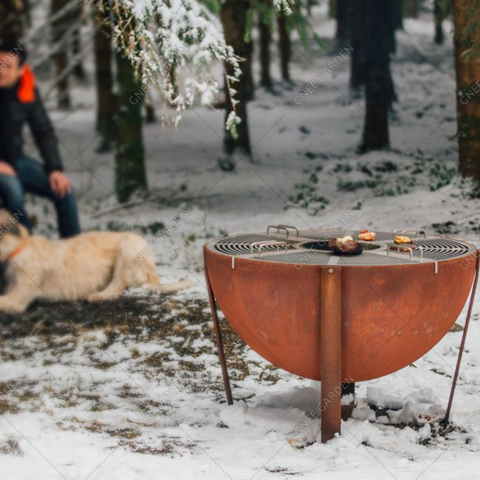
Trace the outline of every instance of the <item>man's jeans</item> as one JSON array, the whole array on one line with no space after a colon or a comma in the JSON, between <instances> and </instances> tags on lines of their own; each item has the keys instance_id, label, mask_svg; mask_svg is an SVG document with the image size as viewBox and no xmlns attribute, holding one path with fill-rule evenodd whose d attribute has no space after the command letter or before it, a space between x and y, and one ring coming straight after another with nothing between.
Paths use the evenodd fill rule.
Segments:
<instances>
[{"instance_id":1,"label":"man's jeans","mask_svg":"<svg viewBox=\"0 0 480 480\"><path fill-rule=\"evenodd\" d=\"M66 238L74 236L80 233L80 227L76 199L74 192L66 194L62 197L54 193L50 187L48 175L42 164L27 157L22 157L17 161L16 166L17 177L9 175L0 175L0 197L2 200L2 207L8 209L12 214L20 213L19 220L32 234L32 228L29 217L25 209L24 202L24 193L30 193L47 198L54 203L57 214L59 231L61 238Z\"/></svg>"}]
</instances>

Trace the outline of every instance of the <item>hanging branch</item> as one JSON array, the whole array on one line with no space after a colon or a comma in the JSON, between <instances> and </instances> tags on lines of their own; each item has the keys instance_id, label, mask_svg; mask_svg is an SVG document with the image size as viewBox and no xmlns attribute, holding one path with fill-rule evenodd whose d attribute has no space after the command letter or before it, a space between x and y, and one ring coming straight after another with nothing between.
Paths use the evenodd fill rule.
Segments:
<instances>
[{"instance_id":1,"label":"hanging branch","mask_svg":"<svg viewBox=\"0 0 480 480\"><path fill-rule=\"evenodd\" d=\"M217 18L205 6L195 0L172 0L168 2L160 0L146 0L140 3L127 0L111 0L111 6L113 13L113 39L118 48L122 48L144 85L148 88L155 86L162 94L168 104L176 110L176 115L172 122L177 125L184 115L186 109L192 106L196 97L200 97L201 103L209 106L219 90L219 85L210 72L213 62L226 62L234 67L234 78L238 78L241 73L239 66L241 60L225 42L222 32L214 24ZM170 74L173 68L183 80L182 85L175 85ZM108 2L95 2L88 0L98 8L106 8Z\"/></svg>"}]
</instances>

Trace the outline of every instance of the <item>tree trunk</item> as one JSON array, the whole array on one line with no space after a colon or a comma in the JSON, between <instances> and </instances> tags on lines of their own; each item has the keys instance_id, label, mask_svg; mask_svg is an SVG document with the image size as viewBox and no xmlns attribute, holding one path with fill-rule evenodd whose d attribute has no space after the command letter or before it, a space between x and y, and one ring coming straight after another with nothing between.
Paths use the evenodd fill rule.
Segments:
<instances>
[{"instance_id":1,"label":"tree trunk","mask_svg":"<svg viewBox=\"0 0 480 480\"><path fill-rule=\"evenodd\" d=\"M103 14L98 13L94 15L95 23L95 32L94 36L95 52L95 73L96 79L97 111L96 128L100 135L100 141L96 151L102 153L111 151L114 137L114 117L115 99L113 91L112 51L111 34L110 25L105 24L108 13Z\"/></svg>"},{"instance_id":2,"label":"tree trunk","mask_svg":"<svg viewBox=\"0 0 480 480\"><path fill-rule=\"evenodd\" d=\"M306 5L306 12L308 16L311 16L312 12L313 0L307 0Z\"/></svg>"},{"instance_id":3,"label":"tree trunk","mask_svg":"<svg viewBox=\"0 0 480 480\"><path fill-rule=\"evenodd\" d=\"M392 83L390 70L391 38L393 27L392 2L396 0L360 0L366 2L364 19L365 42L365 59L366 73L365 82L366 112L363 139L360 151L378 150L389 146L388 112L392 101Z\"/></svg>"},{"instance_id":4,"label":"tree trunk","mask_svg":"<svg viewBox=\"0 0 480 480\"><path fill-rule=\"evenodd\" d=\"M353 91L358 93L361 87L365 85L366 70L365 57L365 34L364 30L365 0L354 0L352 6L351 39L351 45L353 49L350 62L350 86Z\"/></svg>"},{"instance_id":5,"label":"tree trunk","mask_svg":"<svg viewBox=\"0 0 480 480\"><path fill-rule=\"evenodd\" d=\"M443 25L442 25L446 15L445 9L444 0L434 0L434 6L435 28L435 35L434 39L435 43L440 45L444 43L445 36L444 35Z\"/></svg>"},{"instance_id":6,"label":"tree trunk","mask_svg":"<svg viewBox=\"0 0 480 480\"><path fill-rule=\"evenodd\" d=\"M287 27L286 15L283 10L278 13L277 20L278 27L279 45L280 60L281 72L282 79L289 82L291 81L290 76L289 66L291 55L291 47L290 34Z\"/></svg>"},{"instance_id":7,"label":"tree trunk","mask_svg":"<svg viewBox=\"0 0 480 480\"><path fill-rule=\"evenodd\" d=\"M351 37L351 22L352 4L352 0L337 0L336 13L336 39L337 43L340 48L344 48L349 41Z\"/></svg>"},{"instance_id":8,"label":"tree trunk","mask_svg":"<svg viewBox=\"0 0 480 480\"><path fill-rule=\"evenodd\" d=\"M329 0L329 10L328 8L329 17L335 19L337 16L337 1L339 0Z\"/></svg>"},{"instance_id":9,"label":"tree trunk","mask_svg":"<svg viewBox=\"0 0 480 480\"><path fill-rule=\"evenodd\" d=\"M24 0L2 0L0 3L0 38L3 40L20 40L23 35L28 12L27 7Z\"/></svg>"},{"instance_id":10,"label":"tree trunk","mask_svg":"<svg viewBox=\"0 0 480 480\"><path fill-rule=\"evenodd\" d=\"M251 38L250 41L246 42L246 55L244 65L242 69L245 73L247 81L247 95L248 101L254 100L255 94L255 86L253 76L253 62L254 44Z\"/></svg>"},{"instance_id":11,"label":"tree trunk","mask_svg":"<svg viewBox=\"0 0 480 480\"><path fill-rule=\"evenodd\" d=\"M147 124L155 123L157 119L153 102L151 95L147 94L145 97L145 120Z\"/></svg>"},{"instance_id":12,"label":"tree trunk","mask_svg":"<svg viewBox=\"0 0 480 480\"><path fill-rule=\"evenodd\" d=\"M403 17L406 18L417 18L419 13L419 9L418 0L403 0Z\"/></svg>"},{"instance_id":13,"label":"tree trunk","mask_svg":"<svg viewBox=\"0 0 480 480\"><path fill-rule=\"evenodd\" d=\"M122 203L127 202L133 193L147 191L147 186L142 129L142 101L133 95L140 90L141 84L136 78L131 64L122 51L117 49L116 53L118 100L116 114L116 150L115 189L118 199Z\"/></svg>"},{"instance_id":14,"label":"tree trunk","mask_svg":"<svg viewBox=\"0 0 480 480\"><path fill-rule=\"evenodd\" d=\"M54 57L56 72L56 82L58 97L58 108L62 110L67 110L71 108L71 103L69 91L68 52L68 39L64 37L68 27L68 15L65 15L52 23L52 44L57 50ZM52 0L51 5L52 16L60 11L68 2L68 0Z\"/></svg>"},{"instance_id":15,"label":"tree trunk","mask_svg":"<svg viewBox=\"0 0 480 480\"><path fill-rule=\"evenodd\" d=\"M471 20L479 18L480 14L480 5L470 0L452 0L452 9L454 20L457 89L458 138L459 146L459 165L460 173L465 177L471 177L480 183L480 64L477 57L470 58L465 53L471 50L478 51L480 44L480 29L477 25L470 29Z\"/></svg>"},{"instance_id":16,"label":"tree trunk","mask_svg":"<svg viewBox=\"0 0 480 480\"><path fill-rule=\"evenodd\" d=\"M72 52L76 61L73 69L73 73L77 79L84 80L86 77L85 70L83 65L82 50L81 31L83 12L83 6L81 3L73 10L71 21L78 24L77 28L72 32Z\"/></svg>"},{"instance_id":17,"label":"tree trunk","mask_svg":"<svg viewBox=\"0 0 480 480\"><path fill-rule=\"evenodd\" d=\"M403 30L403 0L397 0L393 2L393 20L394 30Z\"/></svg>"},{"instance_id":18,"label":"tree trunk","mask_svg":"<svg viewBox=\"0 0 480 480\"><path fill-rule=\"evenodd\" d=\"M271 64L270 43L271 45L271 13L270 16L270 22L263 16L261 11L259 14L259 28L260 50L260 66L261 70L260 81L260 85L266 89L271 90L273 89L273 85L270 68ZM269 0L264 0L260 3L265 7L265 10L273 8Z\"/></svg>"},{"instance_id":19,"label":"tree trunk","mask_svg":"<svg viewBox=\"0 0 480 480\"><path fill-rule=\"evenodd\" d=\"M224 143L224 149L226 153L230 155L237 151L250 157L251 153L251 148L248 121L247 107L249 92L249 87L248 66L245 65L246 62L241 62L240 65L242 72L239 81L233 84L232 88L236 90L235 99L239 102L234 108L227 88L226 91L226 107L225 120L229 117L230 113L235 110L241 122L237 127L237 138L234 138L230 131L225 130ZM221 13L221 17L226 43L233 48L235 53L243 58L247 58L249 46L245 41L246 22L250 4L249 0L226 0L222 5ZM229 64L225 64L225 68L227 76L233 76L234 73L232 68Z\"/></svg>"}]
</instances>

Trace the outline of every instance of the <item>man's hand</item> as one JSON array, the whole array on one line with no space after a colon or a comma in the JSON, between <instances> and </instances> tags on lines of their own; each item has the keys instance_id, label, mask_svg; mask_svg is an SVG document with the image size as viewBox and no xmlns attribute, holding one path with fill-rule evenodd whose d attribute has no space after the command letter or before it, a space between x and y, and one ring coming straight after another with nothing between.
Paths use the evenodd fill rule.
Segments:
<instances>
[{"instance_id":1,"label":"man's hand","mask_svg":"<svg viewBox=\"0 0 480 480\"><path fill-rule=\"evenodd\" d=\"M72 189L71 183L69 179L60 171L52 171L49 175L49 180L50 186L53 192L61 197L68 193L71 193Z\"/></svg>"},{"instance_id":2,"label":"man's hand","mask_svg":"<svg viewBox=\"0 0 480 480\"><path fill-rule=\"evenodd\" d=\"M5 175L16 176L16 173L13 167L8 163L4 161L0 161L0 175Z\"/></svg>"}]
</instances>

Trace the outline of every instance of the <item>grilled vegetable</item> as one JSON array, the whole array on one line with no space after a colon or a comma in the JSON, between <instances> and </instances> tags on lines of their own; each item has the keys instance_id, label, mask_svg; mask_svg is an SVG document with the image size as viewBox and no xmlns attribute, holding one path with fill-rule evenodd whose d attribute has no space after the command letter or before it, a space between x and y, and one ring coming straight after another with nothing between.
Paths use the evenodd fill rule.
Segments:
<instances>
[{"instance_id":1,"label":"grilled vegetable","mask_svg":"<svg viewBox=\"0 0 480 480\"><path fill-rule=\"evenodd\" d=\"M413 243L413 239L407 236L395 236L394 241L395 244L409 244Z\"/></svg>"},{"instance_id":2,"label":"grilled vegetable","mask_svg":"<svg viewBox=\"0 0 480 480\"><path fill-rule=\"evenodd\" d=\"M362 230L358 236L359 240L366 241L374 241L376 238L376 233L368 230Z\"/></svg>"}]
</instances>

